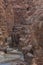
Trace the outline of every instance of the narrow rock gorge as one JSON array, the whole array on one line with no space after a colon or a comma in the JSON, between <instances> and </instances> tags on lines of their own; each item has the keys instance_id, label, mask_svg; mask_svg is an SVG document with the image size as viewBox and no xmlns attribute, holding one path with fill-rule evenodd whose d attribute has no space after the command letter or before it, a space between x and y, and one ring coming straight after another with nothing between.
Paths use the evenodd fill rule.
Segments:
<instances>
[{"instance_id":1,"label":"narrow rock gorge","mask_svg":"<svg viewBox=\"0 0 43 65\"><path fill-rule=\"evenodd\" d=\"M10 51L6 49L8 48L9 50L9 48L12 49L12 47L14 51L16 47L16 52L14 52L14 53L18 52L17 53L19 52L19 56L21 51L22 53L20 54L23 54L23 59L25 60L19 60L21 59L17 60L19 59L16 60L16 58L13 64L14 65L43 65L43 0L0 0L0 53L1 55L1 51L5 52L6 55L7 51ZM13 63L9 64L11 65Z\"/></svg>"}]
</instances>

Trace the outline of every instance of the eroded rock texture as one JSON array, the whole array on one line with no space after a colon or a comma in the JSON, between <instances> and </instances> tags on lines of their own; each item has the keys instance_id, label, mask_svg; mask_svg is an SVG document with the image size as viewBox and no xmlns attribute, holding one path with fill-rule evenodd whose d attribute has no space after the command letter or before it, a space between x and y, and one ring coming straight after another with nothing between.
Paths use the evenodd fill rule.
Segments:
<instances>
[{"instance_id":1,"label":"eroded rock texture","mask_svg":"<svg viewBox=\"0 0 43 65\"><path fill-rule=\"evenodd\" d=\"M32 64L33 62L33 65L35 64L39 65L43 65L43 0L0 0L0 30L1 28L0 33L2 31L3 34L4 32L4 37L8 37L10 33L10 36L11 34L14 40L13 43L17 43L16 44L20 51L21 50L23 52L24 56L26 62Z\"/></svg>"}]
</instances>

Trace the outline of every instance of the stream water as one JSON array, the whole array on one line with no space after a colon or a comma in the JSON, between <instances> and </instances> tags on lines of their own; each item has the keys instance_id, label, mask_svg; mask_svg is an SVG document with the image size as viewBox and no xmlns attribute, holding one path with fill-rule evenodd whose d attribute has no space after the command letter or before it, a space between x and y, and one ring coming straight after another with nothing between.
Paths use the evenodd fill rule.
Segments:
<instances>
[{"instance_id":1,"label":"stream water","mask_svg":"<svg viewBox=\"0 0 43 65\"><path fill-rule=\"evenodd\" d=\"M2 54L4 53L0 54L0 65L13 65L13 64L14 63L14 65L17 65L16 64L16 62L13 62L11 61L19 60L24 61L24 58L22 52L19 51L14 49L14 50L10 52L14 54L8 54L10 53L6 54ZM1 53L1 52L0 51L0 53Z\"/></svg>"},{"instance_id":2,"label":"stream water","mask_svg":"<svg viewBox=\"0 0 43 65\"><path fill-rule=\"evenodd\" d=\"M0 65L11 65L11 63L7 63L1 64L0 62Z\"/></svg>"}]
</instances>

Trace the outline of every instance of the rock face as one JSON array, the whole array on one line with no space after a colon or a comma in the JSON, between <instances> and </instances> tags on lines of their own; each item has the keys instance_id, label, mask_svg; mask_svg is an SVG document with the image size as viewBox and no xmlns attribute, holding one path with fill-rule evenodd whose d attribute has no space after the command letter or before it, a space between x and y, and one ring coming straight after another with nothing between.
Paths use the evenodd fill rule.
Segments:
<instances>
[{"instance_id":1,"label":"rock face","mask_svg":"<svg viewBox=\"0 0 43 65\"><path fill-rule=\"evenodd\" d=\"M0 16L2 16L4 17L0 17L4 19L0 19L6 23L6 25L10 25L7 27L12 29L13 24L19 22L17 23L22 23L22 22L26 20L27 22L28 19L26 18L28 18L35 12L35 8L34 4L32 0L28 1L28 0L27 1L23 0L19 0L19 2L15 0L2 0L0 1L1 5L0 3L1 12ZM32 10L33 10L33 11L32 12ZM3 14L4 15L2 15L2 14ZM25 14L25 15L24 16L24 14ZM28 14L29 14L29 15L28 16ZM19 19L19 17L20 17L20 18ZM21 19L21 22L20 21Z\"/></svg>"},{"instance_id":2,"label":"rock face","mask_svg":"<svg viewBox=\"0 0 43 65\"><path fill-rule=\"evenodd\" d=\"M12 34L13 39L13 43L17 43L16 44L20 51L21 50L23 52L25 60L26 60L28 64L29 62L29 58L30 58L29 54L32 56L30 60L30 62L31 60L30 64L33 64L31 62L33 62L34 62L33 65L35 63L41 65L39 64L43 65L43 60L42 62L43 58L43 0L18 0L20 1L14 0L0 0L0 28L3 34L4 38L9 36L9 33L11 35ZM33 58L34 57L36 58Z\"/></svg>"},{"instance_id":3,"label":"rock face","mask_svg":"<svg viewBox=\"0 0 43 65\"><path fill-rule=\"evenodd\" d=\"M35 15L36 14L36 16L32 18L34 18L33 25L32 26L33 37L32 37L34 41L34 44L36 44L37 45L37 50L36 50L36 57L38 57L37 61L38 60L38 64L40 65L40 64L43 64L42 62L43 62L43 60L40 59L43 59L43 52L42 52L42 49L43 49L43 12L42 12L43 10L40 9L40 10L36 11L37 13L34 14ZM37 14L37 13L39 13ZM36 32L36 31L38 31ZM39 54L41 54L39 55ZM41 14L40 13L41 13Z\"/></svg>"}]
</instances>

